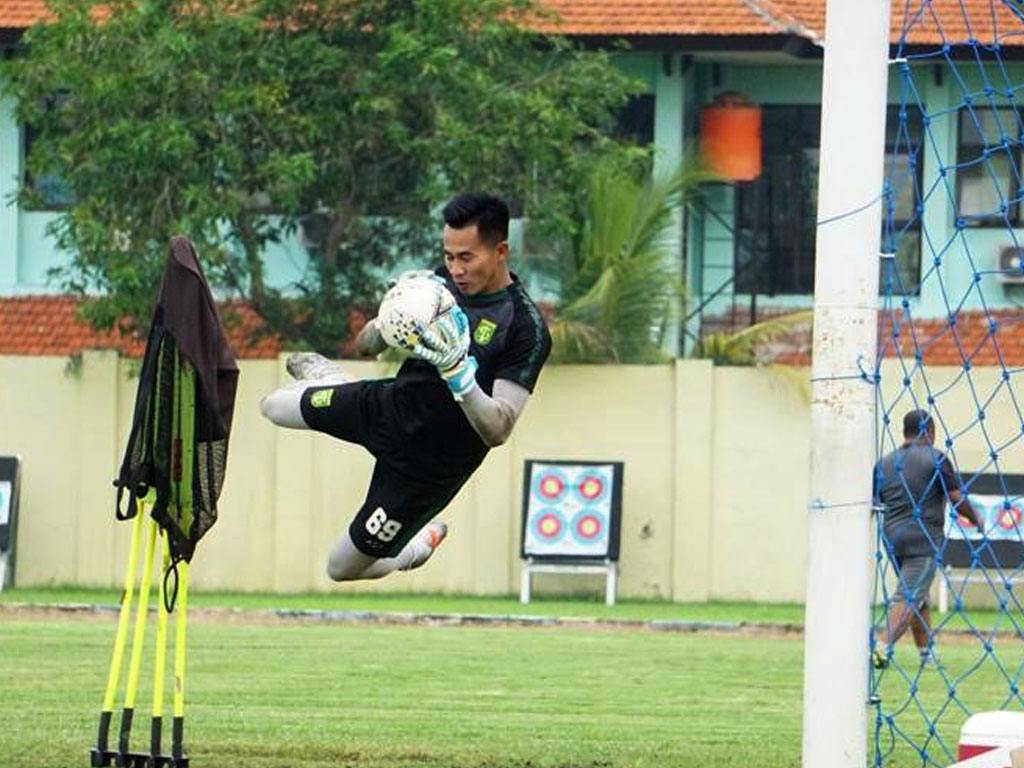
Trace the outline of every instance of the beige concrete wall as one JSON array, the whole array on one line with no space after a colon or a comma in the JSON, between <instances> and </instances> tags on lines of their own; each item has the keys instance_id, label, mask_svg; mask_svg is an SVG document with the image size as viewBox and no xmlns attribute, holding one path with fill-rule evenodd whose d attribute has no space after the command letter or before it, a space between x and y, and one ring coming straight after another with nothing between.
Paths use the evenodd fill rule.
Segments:
<instances>
[{"instance_id":1,"label":"beige concrete wall","mask_svg":"<svg viewBox=\"0 0 1024 768\"><path fill-rule=\"evenodd\" d=\"M714 370L713 449L710 463L712 496L710 595L741 599L803 601L806 565L806 514L809 485L809 404L798 387L786 376L768 369L740 368L718 368Z\"/></svg>"},{"instance_id":2,"label":"beige concrete wall","mask_svg":"<svg viewBox=\"0 0 1024 768\"><path fill-rule=\"evenodd\" d=\"M226 484L220 506L220 520L202 543L192 571L197 588L297 591L337 589L437 590L486 594L512 592L518 587L523 463L525 459L605 459L625 462L620 594L681 600L729 599L802 600L805 562L805 515L808 480L808 403L794 377L766 369L714 368L705 361L682 361L670 366L549 366L509 444L493 451L445 514L453 532L438 557L422 570L360 585L335 586L324 575L325 553L363 499L372 461L363 450L317 434L277 429L258 416L258 397L286 381L281 361L243 361ZM25 458L17 571L19 584L119 584L131 526L114 521L112 484L130 424L137 380L128 376L132 364L108 352L85 353L79 370L66 372L66 359L0 357L0 454L20 454ZM537 578L538 590L599 588L598 579ZM379 364L344 363L357 376L384 375L388 370Z\"/></svg>"}]
</instances>

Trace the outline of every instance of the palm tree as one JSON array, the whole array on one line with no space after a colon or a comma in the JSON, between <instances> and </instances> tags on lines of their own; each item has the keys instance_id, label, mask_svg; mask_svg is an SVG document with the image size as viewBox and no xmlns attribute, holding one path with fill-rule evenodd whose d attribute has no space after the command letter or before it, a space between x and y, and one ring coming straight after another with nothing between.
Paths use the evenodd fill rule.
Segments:
<instances>
[{"instance_id":1,"label":"palm tree","mask_svg":"<svg viewBox=\"0 0 1024 768\"><path fill-rule=\"evenodd\" d=\"M673 306L682 293L677 272L672 268L669 247L677 244L668 238L675 210L688 204L701 184L716 178L690 159L671 175L657 180L646 173L641 177L619 165L603 165L591 175L584 194L583 227L568 260L570 271L563 281L555 316L550 328L553 341L552 360L579 363L651 363L666 360L661 343L673 317Z\"/></svg>"},{"instance_id":2,"label":"palm tree","mask_svg":"<svg viewBox=\"0 0 1024 768\"><path fill-rule=\"evenodd\" d=\"M723 331L708 335L699 341L694 352L694 357L701 359L709 359L716 365L749 366L760 364L759 353L764 346L798 329L810 327L813 317L813 312L808 310L781 315L769 318L737 331L731 332Z\"/></svg>"}]
</instances>

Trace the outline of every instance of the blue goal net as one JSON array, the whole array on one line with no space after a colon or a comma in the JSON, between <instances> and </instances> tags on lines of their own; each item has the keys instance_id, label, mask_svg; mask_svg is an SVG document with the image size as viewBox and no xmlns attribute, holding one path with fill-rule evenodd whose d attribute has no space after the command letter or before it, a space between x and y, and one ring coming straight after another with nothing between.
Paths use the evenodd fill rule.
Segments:
<instances>
[{"instance_id":1,"label":"blue goal net","mask_svg":"<svg viewBox=\"0 0 1024 768\"><path fill-rule=\"evenodd\" d=\"M877 548L871 667L869 757L875 766L947 766L957 760L961 728L971 714L994 710L1023 710L1024 642L1024 539L1021 532L1024 503L1024 240L1024 7L1014 0L892 0L897 39L891 50L880 286L879 349L874 377L878 414L876 485Z\"/></svg>"}]
</instances>

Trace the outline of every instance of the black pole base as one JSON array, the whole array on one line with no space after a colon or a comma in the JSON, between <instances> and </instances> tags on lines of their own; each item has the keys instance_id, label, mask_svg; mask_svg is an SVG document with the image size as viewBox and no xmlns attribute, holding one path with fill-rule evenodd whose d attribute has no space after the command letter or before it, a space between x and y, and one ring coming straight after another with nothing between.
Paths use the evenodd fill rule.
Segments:
<instances>
[{"instance_id":1,"label":"black pole base","mask_svg":"<svg viewBox=\"0 0 1024 768\"><path fill-rule=\"evenodd\" d=\"M90 768L105 768L116 765L120 768L189 768L189 759L187 755L174 756L170 755L157 755L141 752L122 752L92 748L90 752Z\"/></svg>"},{"instance_id":2,"label":"black pole base","mask_svg":"<svg viewBox=\"0 0 1024 768\"><path fill-rule=\"evenodd\" d=\"M159 755L143 752L116 753L116 765L120 768L188 768L190 759L186 756L176 757L164 754Z\"/></svg>"},{"instance_id":3,"label":"black pole base","mask_svg":"<svg viewBox=\"0 0 1024 768\"><path fill-rule=\"evenodd\" d=\"M104 749L94 748L90 750L90 764L91 768L102 768L112 765L118 755L117 751L106 750Z\"/></svg>"}]
</instances>

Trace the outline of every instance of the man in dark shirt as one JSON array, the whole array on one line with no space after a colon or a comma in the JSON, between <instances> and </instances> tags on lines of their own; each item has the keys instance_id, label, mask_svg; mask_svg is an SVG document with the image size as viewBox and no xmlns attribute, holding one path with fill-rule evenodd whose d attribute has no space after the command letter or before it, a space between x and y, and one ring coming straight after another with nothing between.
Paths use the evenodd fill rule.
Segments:
<instances>
[{"instance_id":1,"label":"man in dark shirt","mask_svg":"<svg viewBox=\"0 0 1024 768\"><path fill-rule=\"evenodd\" d=\"M980 525L977 514L962 491L958 476L947 456L934 448L935 426L932 417L924 410L912 410L905 415L903 423L904 444L879 460L874 469L874 504L882 510L884 537L899 579L886 620L885 651L876 648L874 658L875 668L884 668L891 657L893 646L910 625L923 662L931 659L931 624L928 598L936 569L936 553L945 545L944 531L947 499L958 514Z\"/></svg>"},{"instance_id":2,"label":"man in dark shirt","mask_svg":"<svg viewBox=\"0 0 1024 768\"><path fill-rule=\"evenodd\" d=\"M394 379L356 381L324 357L307 352L291 355L285 366L298 383L269 394L260 405L264 416L281 427L312 429L364 446L376 460L366 500L333 548L328 559L327 574L336 581L379 578L394 570L406 570L422 566L444 538L448 526L432 519L445 508L492 448L505 442L526 404L550 350L550 336L541 315L507 263L509 210L504 201L483 192L457 196L444 209L444 266L434 273L455 296L463 334L460 340L441 334L442 348L423 348L418 355L405 361ZM357 336L356 349L364 356L376 355L386 347L374 319Z\"/></svg>"}]
</instances>

